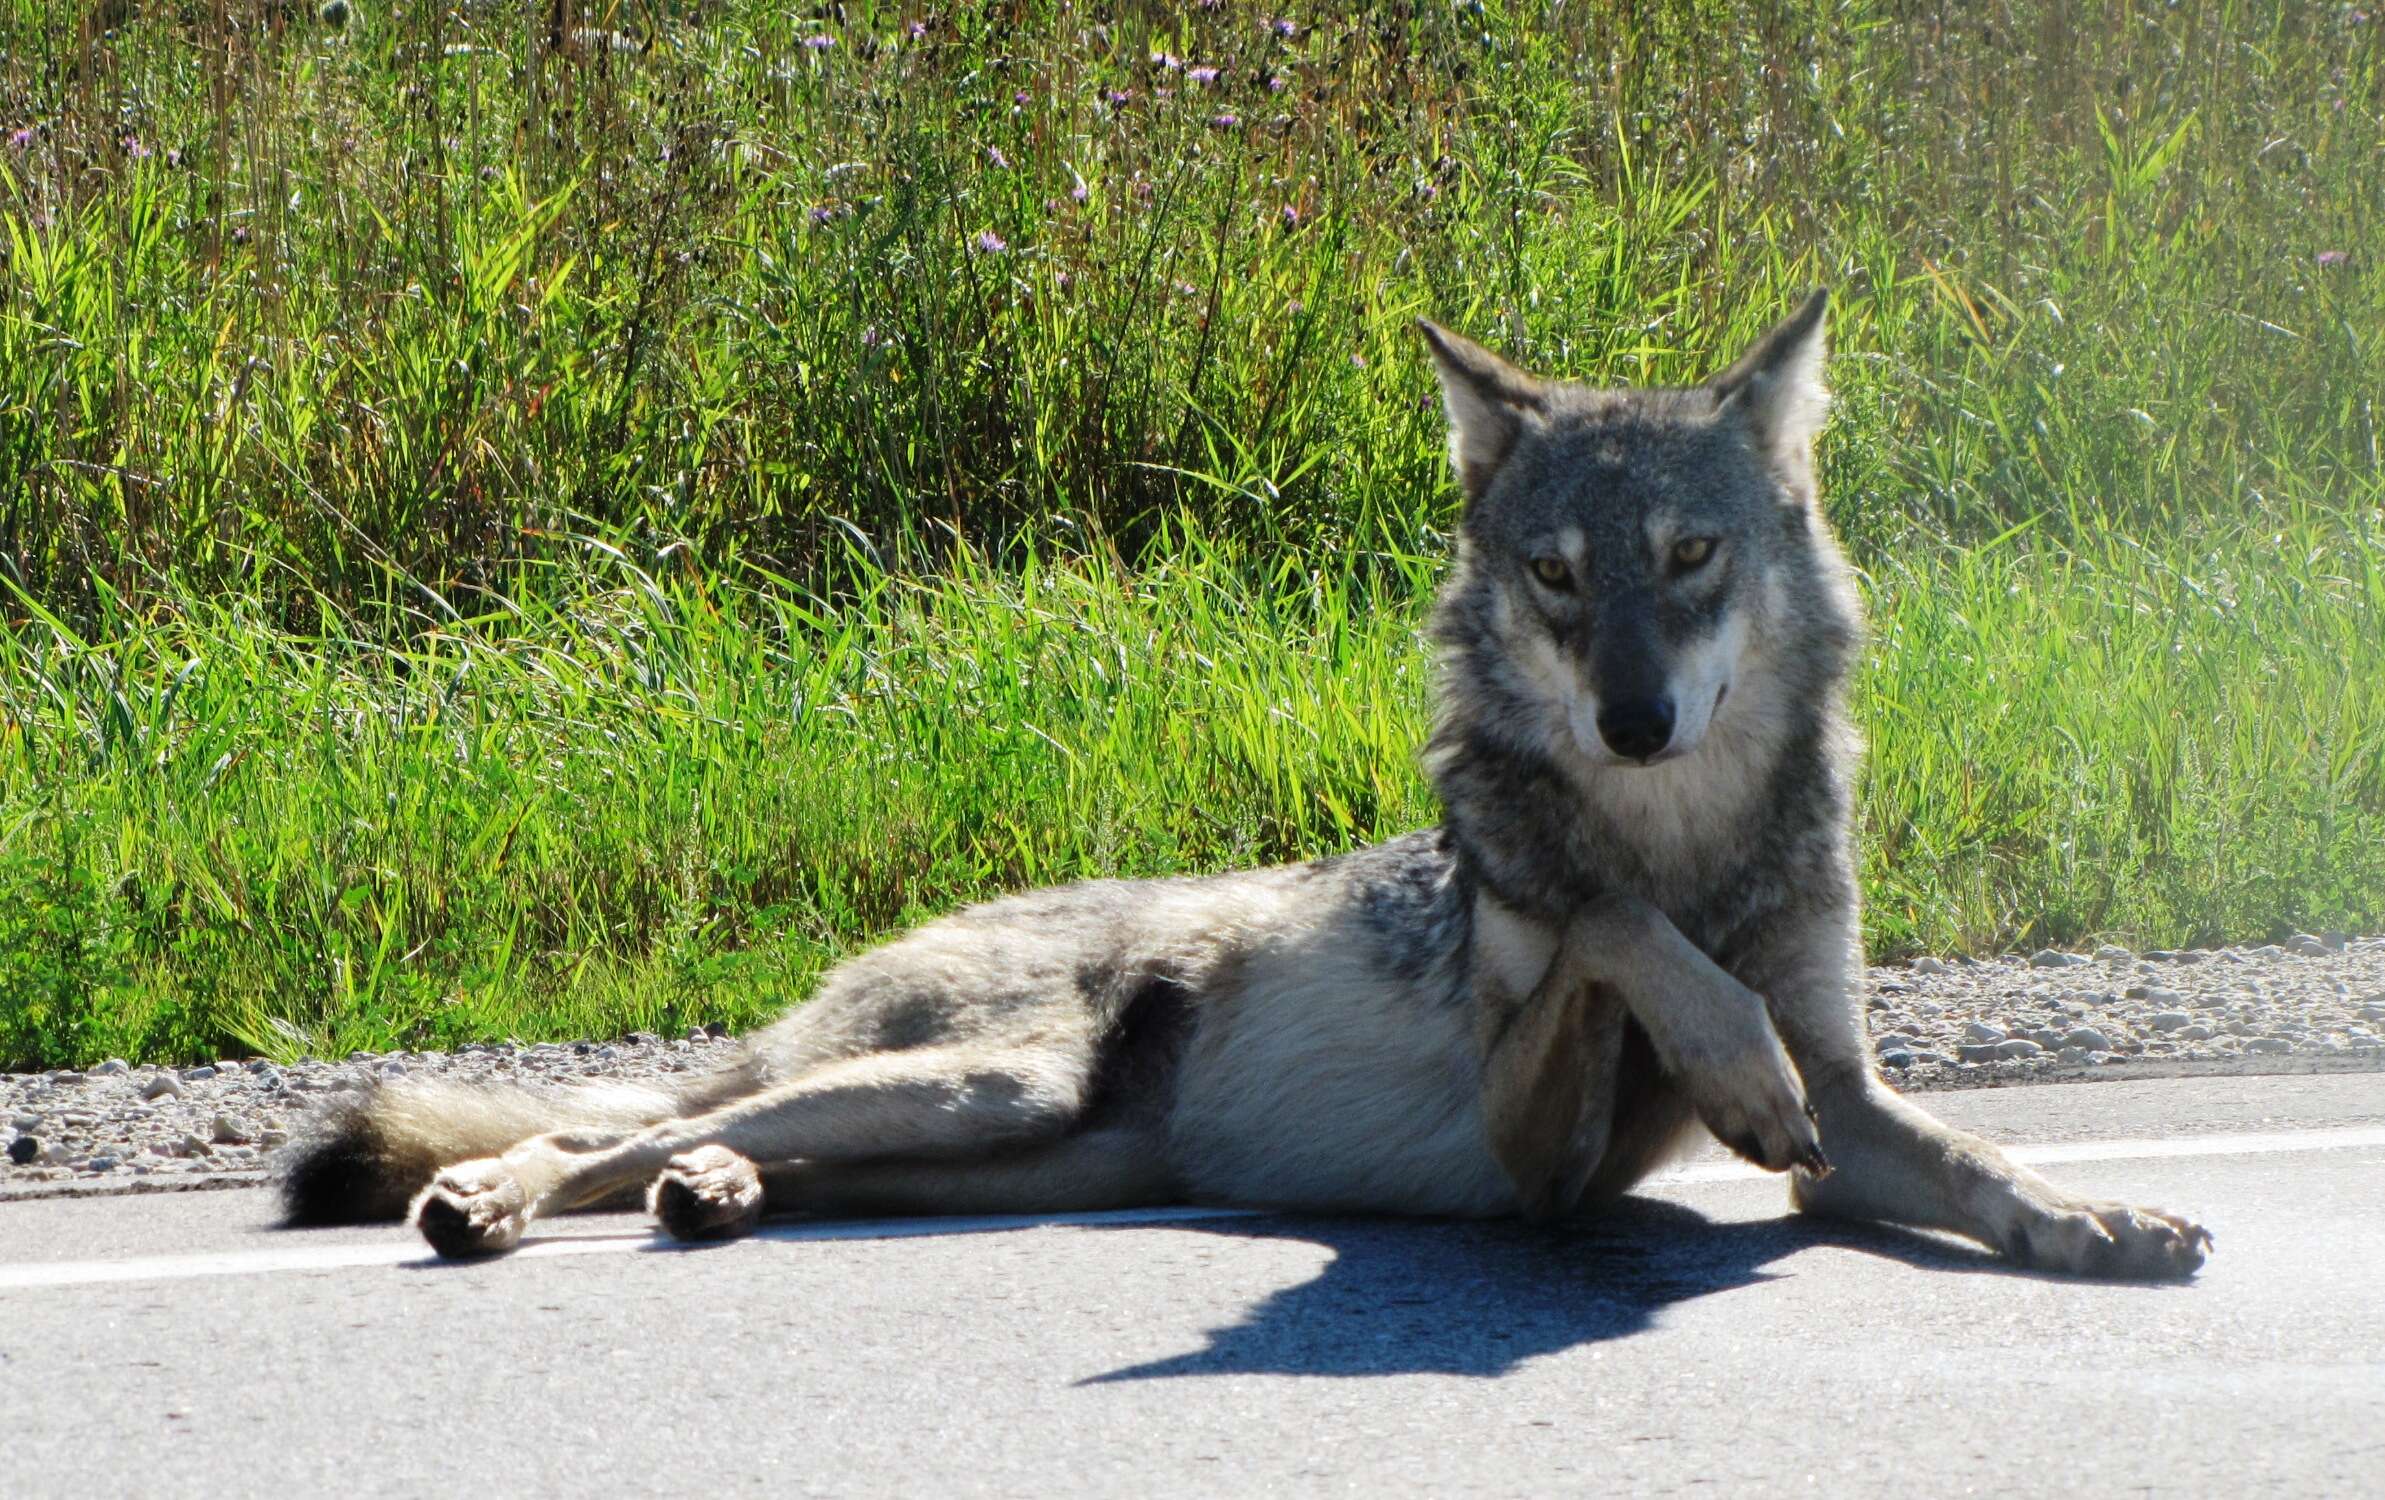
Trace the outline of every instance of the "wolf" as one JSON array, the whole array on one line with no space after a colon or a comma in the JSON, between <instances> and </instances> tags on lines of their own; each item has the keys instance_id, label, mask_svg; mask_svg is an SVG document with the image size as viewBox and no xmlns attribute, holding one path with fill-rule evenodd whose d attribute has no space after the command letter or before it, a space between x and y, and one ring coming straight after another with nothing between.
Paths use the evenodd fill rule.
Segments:
<instances>
[{"instance_id":1,"label":"wolf","mask_svg":"<svg viewBox=\"0 0 2385 1500\"><path fill-rule=\"evenodd\" d=\"M750 1039L740 1064L673 1089L605 1085L544 1094L400 1080L336 1106L283 1159L280 1184L290 1224L408 1217L441 1256L502 1253L548 1213L644 1196L664 1232L686 1240L734 1237L772 1216L1095 1210L1182 1202L1438 1216L1564 1218L1613 1199L1709 1132L1746 1159L1787 1175L1798 1210L1954 1232L2032 1268L2107 1277L2182 1278L2201 1267L2212 1236L2189 1218L2068 1193L1898 1096L1875 1073L1864 1038L1851 800L1860 749L1844 700L1862 624L1849 570L1819 507L1813 444L1825 416L1825 294L1818 291L1717 376L1687 389L1604 389L1534 376L1430 321L1418 325L1438 372L1461 503L1453 565L1429 622L1439 652L1438 705L1424 760L1445 812L1439 826L1334 858L1210 877L1081 883L992 901L930 923L831 970L810 1000Z\"/></svg>"}]
</instances>

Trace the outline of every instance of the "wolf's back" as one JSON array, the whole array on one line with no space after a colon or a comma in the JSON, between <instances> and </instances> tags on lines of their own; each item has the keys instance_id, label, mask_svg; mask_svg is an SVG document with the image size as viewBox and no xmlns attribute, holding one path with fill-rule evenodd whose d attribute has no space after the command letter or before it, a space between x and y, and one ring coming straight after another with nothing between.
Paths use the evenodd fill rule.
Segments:
<instances>
[{"instance_id":1,"label":"wolf's back","mask_svg":"<svg viewBox=\"0 0 2385 1500\"><path fill-rule=\"evenodd\" d=\"M738 1065L682 1082L633 1084L605 1081L549 1087L407 1078L386 1083L320 1108L282 1155L275 1171L287 1227L403 1219L413 1197L445 1166L493 1156L534 1135L569 1129L629 1131L714 1108L760 1087L760 1066L750 1057Z\"/></svg>"}]
</instances>

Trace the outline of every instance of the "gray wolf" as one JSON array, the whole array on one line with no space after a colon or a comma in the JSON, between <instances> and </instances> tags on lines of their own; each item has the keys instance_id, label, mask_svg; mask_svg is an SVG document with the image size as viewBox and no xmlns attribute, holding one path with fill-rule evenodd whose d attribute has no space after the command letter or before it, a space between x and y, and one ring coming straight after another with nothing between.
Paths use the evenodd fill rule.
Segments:
<instances>
[{"instance_id":1,"label":"gray wolf","mask_svg":"<svg viewBox=\"0 0 2385 1500\"><path fill-rule=\"evenodd\" d=\"M834 968L809 1001L749 1040L743 1065L676 1091L601 1087L553 1096L396 1082L336 1109L287 1156L281 1182L291 1223L408 1216L442 1255L504 1251L541 1215L643 1192L665 1231L687 1239L738 1235L764 1216L1088 1210L1182 1201L1449 1216L1567 1216L1615 1197L1707 1130L1747 1159L1787 1174L1799 1209L1957 1232L2032 1267L2097 1275L2169 1278L2198 1269L2211 1236L2184 1217L2071 1195L1899 1098L1875 1076L1864 1040L1850 798L1860 751L1844 703L1861 624L1848 569L1818 507L1812 446L1824 413L1824 296L1819 292L1721 374L1692 389L1599 389L1539 378L1428 322L1463 503L1454 565L1430 624L1440 652L1439 705L1425 760L1446 811L1440 827L1331 859L1203 878L1087 883L999 899L938 920Z\"/></svg>"}]
</instances>

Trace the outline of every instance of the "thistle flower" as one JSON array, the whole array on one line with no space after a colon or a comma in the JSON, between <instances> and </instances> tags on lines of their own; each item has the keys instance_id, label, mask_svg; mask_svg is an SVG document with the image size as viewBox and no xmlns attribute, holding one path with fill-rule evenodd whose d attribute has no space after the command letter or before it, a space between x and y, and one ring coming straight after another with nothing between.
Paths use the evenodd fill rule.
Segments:
<instances>
[{"instance_id":1,"label":"thistle flower","mask_svg":"<svg viewBox=\"0 0 2385 1500\"><path fill-rule=\"evenodd\" d=\"M1186 69L1186 77L1197 84L1207 85L1215 82L1220 74L1220 69L1214 66L1205 65Z\"/></svg>"},{"instance_id":2,"label":"thistle flower","mask_svg":"<svg viewBox=\"0 0 2385 1500\"><path fill-rule=\"evenodd\" d=\"M1008 250L1007 244L993 229L987 229L980 232L973 241L973 248L976 253L987 254L997 254Z\"/></svg>"},{"instance_id":3,"label":"thistle flower","mask_svg":"<svg viewBox=\"0 0 2385 1500\"><path fill-rule=\"evenodd\" d=\"M807 51L820 52L836 47L836 38L825 34L815 34L802 39L800 45Z\"/></svg>"}]
</instances>

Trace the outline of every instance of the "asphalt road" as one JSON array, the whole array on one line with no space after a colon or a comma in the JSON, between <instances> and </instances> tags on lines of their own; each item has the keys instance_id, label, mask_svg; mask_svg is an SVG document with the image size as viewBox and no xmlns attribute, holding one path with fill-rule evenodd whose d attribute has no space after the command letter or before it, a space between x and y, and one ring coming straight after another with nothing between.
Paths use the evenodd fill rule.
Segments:
<instances>
[{"instance_id":1,"label":"asphalt road","mask_svg":"<svg viewBox=\"0 0 2385 1500\"><path fill-rule=\"evenodd\" d=\"M2094 1285L2011 1272L1948 1240L1786 1218L1782 1186L1717 1162L1694 1166L1589 1230L1254 1217L1032 1225L785 1226L749 1242L697 1250L657 1248L634 1217L565 1220L506 1261L428 1264L396 1229L272 1233L257 1192L0 1204L0 1492L13 1497L240 1494L1543 1494L1547 1493L2385 1495L2385 1075L2048 1085L1929 1096L1930 1108L2034 1153L2057 1181L2196 1213L2219 1237L2215 1259L2187 1286Z\"/></svg>"}]
</instances>

